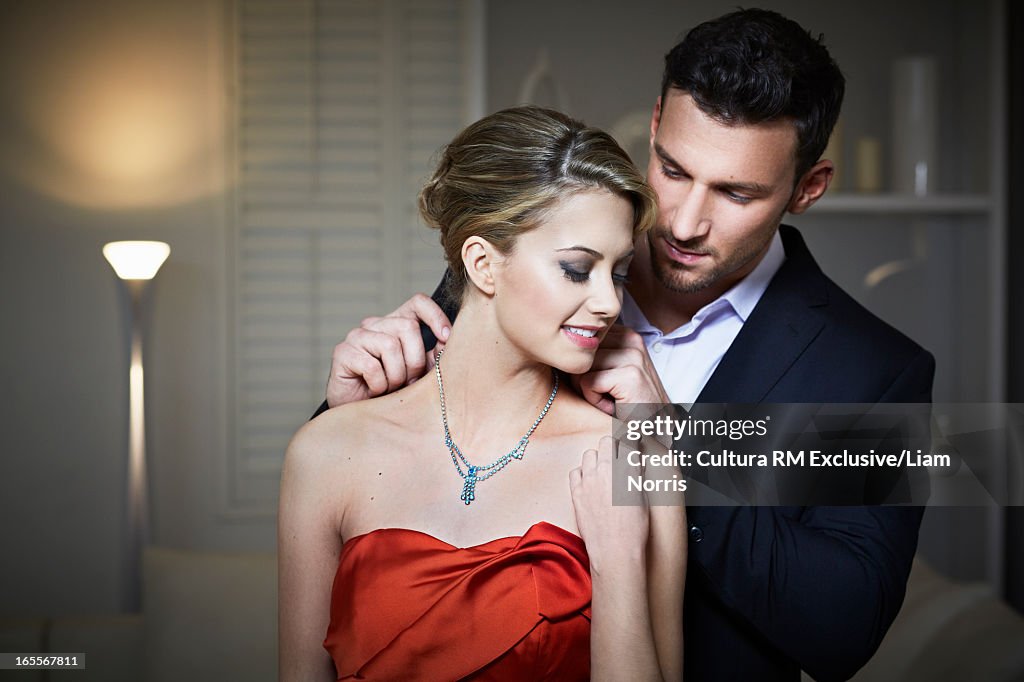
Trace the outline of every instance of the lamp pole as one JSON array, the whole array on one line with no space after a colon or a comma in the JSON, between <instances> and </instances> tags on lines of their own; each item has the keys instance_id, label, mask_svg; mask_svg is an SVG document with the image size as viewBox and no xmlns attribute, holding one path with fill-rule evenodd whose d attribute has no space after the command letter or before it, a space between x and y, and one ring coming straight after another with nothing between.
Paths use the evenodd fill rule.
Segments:
<instances>
[{"instance_id":1,"label":"lamp pole","mask_svg":"<svg viewBox=\"0 0 1024 682\"><path fill-rule=\"evenodd\" d=\"M125 607L128 612L138 612L141 608L141 558L142 550L149 540L149 531L145 425L143 351L143 298L148 287L149 280L122 280L129 294L131 302L130 313L131 343L129 373L129 451L127 485L127 516L129 523L126 554Z\"/></svg>"},{"instance_id":2,"label":"lamp pole","mask_svg":"<svg viewBox=\"0 0 1024 682\"><path fill-rule=\"evenodd\" d=\"M169 253L169 246L162 242L112 242L104 246L103 253L117 274L130 299L128 320L131 336L129 371L129 443L126 500L127 532L124 560L123 604L127 612L141 611L141 564L142 552L149 539L148 488L146 453L144 390L143 331L145 296L151 281Z\"/></svg>"}]
</instances>

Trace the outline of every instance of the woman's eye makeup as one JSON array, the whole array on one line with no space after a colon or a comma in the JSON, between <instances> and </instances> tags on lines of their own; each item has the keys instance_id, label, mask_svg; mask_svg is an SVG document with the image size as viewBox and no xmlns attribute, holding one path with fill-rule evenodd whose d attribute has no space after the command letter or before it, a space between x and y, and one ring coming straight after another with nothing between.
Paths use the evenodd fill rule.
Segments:
<instances>
[{"instance_id":1,"label":"woman's eye makeup","mask_svg":"<svg viewBox=\"0 0 1024 682\"><path fill-rule=\"evenodd\" d=\"M588 267L573 264L567 261L559 261L559 265L563 271L565 277L571 281L576 282L583 282L589 280L590 271Z\"/></svg>"},{"instance_id":2,"label":"woman's eye makeup","mask_svg":"<svg viewBox=\"0 0 1024 682\"><path fill-rule=\"evenodd\" d=\"M589 281L591 273L591 267L588 265L574 264L567 261L560 261L559 264L563 272L565 278L573 282L580 283ZM628 283L627 271L613 272L611 276L615 285L624 285Z\"/></svg>"}]
</instances>

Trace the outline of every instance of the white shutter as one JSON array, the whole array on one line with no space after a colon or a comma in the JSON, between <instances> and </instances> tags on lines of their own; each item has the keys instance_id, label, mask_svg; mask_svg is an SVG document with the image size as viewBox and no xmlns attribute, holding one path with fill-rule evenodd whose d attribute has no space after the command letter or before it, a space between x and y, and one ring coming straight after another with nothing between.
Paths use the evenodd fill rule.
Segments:
<instances>
[{"instance_id":1,"label":"white shutter","mask_svg":"<svg viewBox=\"0 0 1024 682\"><path fill-rule=\"evenodd\" d=\"M237 22L237 197L234 221L235 284L234 445L229 457L226 509L234 513L273 513L281 461L289 438L322 399L332 349L364 316L390 311L416 290L432 290L444 269L436 234L421 225L415 210L415 194L428 174L434 153L478 112L479 83L472 77L479 27L478 5L462 0L239 0Z\"/></svg>"}]
</instances>

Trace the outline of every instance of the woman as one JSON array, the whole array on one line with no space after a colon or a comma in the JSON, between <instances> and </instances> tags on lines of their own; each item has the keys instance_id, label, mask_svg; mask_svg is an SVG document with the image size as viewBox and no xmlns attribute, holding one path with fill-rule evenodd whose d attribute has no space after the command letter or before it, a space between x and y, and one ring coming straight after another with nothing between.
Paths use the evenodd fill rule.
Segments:
<instances>
[{"instance_id":1,"label":"woman","mask_svg":"<svg viewBox=\"0 0 1024 682\"><path fill-rule=\"evenodd\" d=\"M612 420L573 392L558 376L588 371L601 340L618 315L634 237L651 226L655 208L653 195L625 154L608 135L554 112L531 107L500 111L470 126L446 147L435 174L420 194L421 215L438 230L451 271L448 294L462 306L432 374L392 394L330 410L300 429L289 446L282 478L279 524L281 678L285 680L382 679L679 679L682 673L682 594L685 566L684 507L648 507L642 496L631 506L611 506Z\"/></svg>"}]
</instances>

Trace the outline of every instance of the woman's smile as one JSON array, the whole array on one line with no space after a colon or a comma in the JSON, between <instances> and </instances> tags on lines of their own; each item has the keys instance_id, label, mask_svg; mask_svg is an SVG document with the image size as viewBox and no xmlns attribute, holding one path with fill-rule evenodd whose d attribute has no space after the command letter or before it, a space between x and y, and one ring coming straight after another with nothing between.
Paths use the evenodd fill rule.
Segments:
<instances>
[{"instance_id":1,"label":"woman's smile","mask_svg":"<svg viewBox=\"0 0 1024 682\"><path fill-rule=\"evenodd\" d=\"M582 348L589 349L595 349L600 345L601 339L600 331L605 328L601 327L585 327L564 325L562 329L567 338L573 343Z\"/></svg>"}]
</instances>

